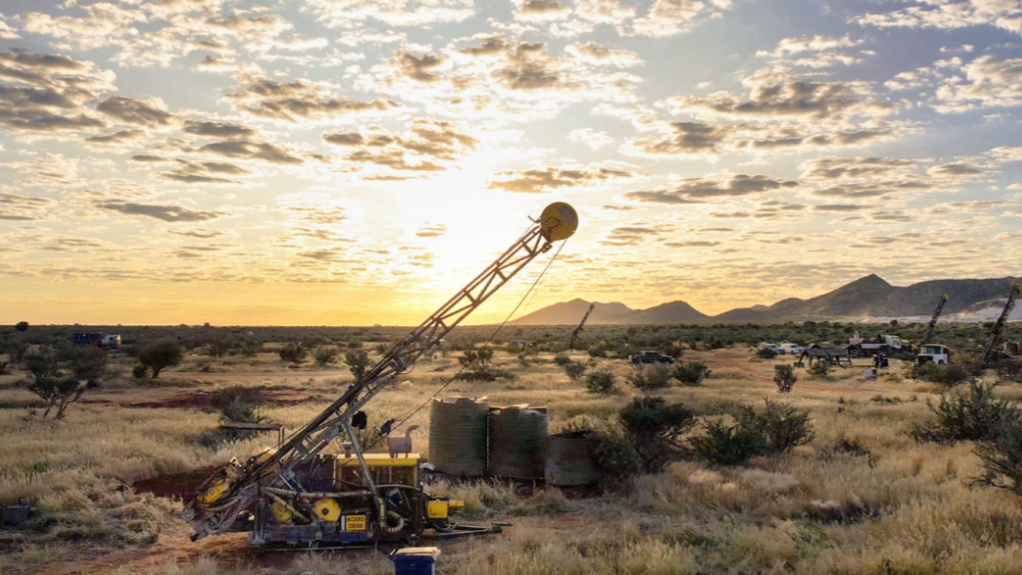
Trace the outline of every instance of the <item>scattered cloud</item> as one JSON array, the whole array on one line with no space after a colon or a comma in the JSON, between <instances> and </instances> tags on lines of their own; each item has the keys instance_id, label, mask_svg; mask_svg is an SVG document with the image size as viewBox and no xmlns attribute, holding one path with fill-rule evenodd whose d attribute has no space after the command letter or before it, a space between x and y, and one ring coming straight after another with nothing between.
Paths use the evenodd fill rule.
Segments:
<instances>
[{"instance_id":1,"label":"scattered cloud","mask_svg":"<svg viewBox=\"0 0 1022 575\"><path fill-rule=\"evenodd\" d=\"M567 169L547 168L543 169L516 171L507 171L496 174L496 179L490 182L489 189L496 189L516 193L540 193L563 189L592 187L602 185L613 179L628 179L637 177L637 173L603 168L589 169Z\"/></svg>"},{"instance_id":2,"label":"scattered cloud","mask_svg":"<svg viewBox=\"0 0 1022 575\"><path fill-rule=\"evenodd\" d=\"M239 88L235 91L227 94L225 98L240 111L255 117L277 120L293 123L308 121L328 121L347 116L369 114L382 114L401 107L398 103L388 100L380 99L369 101L353 100L341 95L331 94L329 90L298 79L288 83L282 83L263 77L245 75Z\"/></svg>"},{"instance_id":3,"label":"scattered cloud","mask_svg":"<svg viewBox=\"0 0 1022 575\"><path fill-rule=\"evenodd\" d=\"M709 199L746 196L771 191L798 187L798 182L776 179L768 176L721 173L712 176L682 179L674 184L671 189L663 190L628 192L623 196L629 199L645 203L680 204L701 203Z\"/></svg>"},{"instance_id":4,"label":"scattered cloud","mask_svg":"<svg viewBox=\"0 0 1022 575\"><path fill-rule=\"evenodd\" d=\"M118 212L125 215L140 216L157 219L167 222L202 222L214 220L228 215L222 212L197 211L178 206L134 203L117 200L105 200L92 203L95 207L105 210Z\"/></svg>"}]
</instances>

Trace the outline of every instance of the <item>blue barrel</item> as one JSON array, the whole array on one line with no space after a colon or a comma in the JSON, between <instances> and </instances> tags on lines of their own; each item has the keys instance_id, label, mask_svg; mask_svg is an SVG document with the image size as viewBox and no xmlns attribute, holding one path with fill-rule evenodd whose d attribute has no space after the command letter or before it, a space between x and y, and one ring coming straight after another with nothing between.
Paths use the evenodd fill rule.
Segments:
<instances>
[{"instance_id":1,"label":"blue barrel","mask_svg":"<svg viewBox=\"0 0 1022 575\"><path fill-rule=\"evenodd\" d=\"M390 557L395 566L395 575L435 575L435 562L440 553L440 549L433 547L411 547L398 550L391 553Z\"/></svg>"}]
</instances>

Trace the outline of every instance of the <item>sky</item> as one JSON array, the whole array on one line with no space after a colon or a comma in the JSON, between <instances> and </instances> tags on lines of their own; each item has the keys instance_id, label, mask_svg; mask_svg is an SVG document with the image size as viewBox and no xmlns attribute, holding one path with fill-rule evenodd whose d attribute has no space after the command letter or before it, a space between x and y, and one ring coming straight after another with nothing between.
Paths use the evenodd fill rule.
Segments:
<instances>
[{"instance_id":1,"label":"sky","mask_svg":"<svg viewBox=\"0 0 1022 575\"><path fill-rule=\"evenodd\" d=\"M1018 276L1022 271L1022 1L1009 0L282 0L258 3L244 0L4 0L0 5L0 323L285 325L417 325L515 241L547 204L565 200L577 209L581 225L540 278L552 253L543 255L471 317L471 322L495 322L567 299L619 301L637 309L680 299L707 313L819 294L874 272L897 286L930 279Z\"/></svg>"}]
</instances>

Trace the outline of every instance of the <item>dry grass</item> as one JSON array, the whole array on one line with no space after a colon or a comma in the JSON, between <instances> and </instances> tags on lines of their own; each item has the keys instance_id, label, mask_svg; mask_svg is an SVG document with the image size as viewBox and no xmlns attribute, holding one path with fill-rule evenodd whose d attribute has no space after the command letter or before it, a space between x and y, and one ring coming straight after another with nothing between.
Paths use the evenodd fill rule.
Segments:
<instances>
[{"instance_id":1,"label":"dry grass","mask_svg":"<svg viewBox=\"0 0 1022 575\"><path fill-rule=\"evenodd\" d=\"M444 543L438 571L446 575L491 574L860 573L1018 573L1022 553L1022 505L1008 493L969 485L980 472L970 445L918 445L905 434L912 423L928 417L929 386L898 376L864 381L858 368L834 370L829 381L810 381L800 369L798 384L784 400L812 413L818 438L784 457L755 459L747 468L715 469L696 461L675 462L664 473L637 478L628 493L573 500L557 489L540 489L525 499L503 485L442 483L429 487L434 493L464 499L468 517L513 521L514 527L498 537ZM267 352L250 361L212 362L210 374L169 372L162 386L111 390L91 397L108 403L75 404L64 422L43 422L26 415L23 390L0 389L0 414L0 502L32 498L43 512L34 532L0 530L0 573L31 573L47 565L57 571L84 551L97 556L114 547L143 547L170 531L183 531L179 504L139 495L124 486L139 479L200 468L255 453L267 439L232 444L214 451L200 447L198 436L217 425L217 415L194 408L129 408L118 404L160 401L235 385L254 386L295 401L265 406L264 414L293 428L308 420L341 392L349 379L339 369L289 372ZM492 405L524 403L548 407L553 431L580 419L607 421L630 399L627 395L594 398L569 380L545 353L523 369L512 354L499 353L497 366L515 372L514 380L451 384L444 395L488 396ZM672 388L660 393L670 401L682 401L703 418L729 414L737 405L778 397L772 379L774 361L754 360L746 348L686 353L685 361L704 361L715 373L701 388ZM287 566L185 553L164 562L157 572L180 574L389 573L391 567L381 553L296 554ZM442 358L422 364L372 406L374 418L401 417L421 405L456 371L456 361ZM422 427L414 436L417 451L428 453L428 408L408 421ZM622 361L599 360L622 376L632 369ZM1022 386L998 387L1003 397L1022 399ZM840 440L859 442L869 453L847 453ZM152 572L123 565L121 573Z\"/></svg>"}]
</instances>

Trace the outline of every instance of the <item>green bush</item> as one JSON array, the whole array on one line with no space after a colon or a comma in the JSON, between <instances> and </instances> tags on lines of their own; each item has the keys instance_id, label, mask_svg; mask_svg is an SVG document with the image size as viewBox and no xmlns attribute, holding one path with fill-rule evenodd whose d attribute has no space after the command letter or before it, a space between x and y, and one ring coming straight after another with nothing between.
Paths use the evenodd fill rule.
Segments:
<instances>
[{"instance_id":1,"label":"green bush","mask_svg":"<svg viewBox=\"0 0 1022 575\"><path fill-rule=\"evenodd\" d=\"M572 361L568 355L564 354L556 354L553 360L556 365L563 367Z\"/></svg>"},{"instance_id":2,"label":"green bush","mask_svg":"<svg viewBox=\"0 0 1022 575\"><path fill-rule=\"evenodd\" d=\"M346 352L344 361L353 377L356 382L361 381L370 368L370 362L369 355L360 347L351 351Z\"/></svg>"},{"instance_id":3,"label":"green bush","mask_svg":"<svg viewBox=\"0 0 1022 575\"><path fill-rule=\"evenodd\" d=\"M611 394L616 393L617 378L611 371L604 369L600 369L589 372L585 378L585 387L589 393L598 394Z\"/></svg>"},{"instance_id":4,"label":"green bush","mask_svg":"<svg viewBox=\"0 0 1022 575\"><path fill-rule=\"evenodd\" d=\"M977 445L976 454L980 457L984 470L984 475L980 478L979 482L995 487L1008 490L1022 497L1022 421L1016 416L999 428L993 437L981 442Z\"/></svg>"},{"instance_id":5,"label":"green bush","mask_svg":"<svg viewBox=\"0 0 1022 575\"><path fill-rule=\"evenodd\" d=\"M756 356L762 359L769 360L776 358L778 354L773 348L767 347L761 347L756 352Z\"/></svg>"},{"instance_id":6,"label":"green bush","mask_svg":"<svg viewBox=\"0 0 1022 575\"><path fill-rule=\"evenodd\" d=\"M319 346L314 350L313 355L314 359L318 366L325 367L329 364L334 361L338 354L337 348L330 346Z\"/></svg>"},{"instance_id":7,"label":"green bush","mask_svg":"<svg viewBox=\"0 0 1022 575\"><path fill-rule=\"evenodd\" d=\"M292 343L288 343L281 348L278 353L281 359L282 360L294 364L301 363L305 358L307 354L307 350L302 343Z\"/></svg>"},{"instance_id":8,"label":"green bush","mask_svg":"<svg viewBox=\"0 0 1022 575\"><path fill-rule=\"evenodd\" d=\"M663 389L670 387L672 378L671 370L662 364L655 364L650 366L637 366L634 372L626 376L627 382L643 393Z\"/></svg>"},{"instance_id":9,"label":"green bush","mask_svg":"<svg viewBox=\"0 0 1022 575\"><path fill-rule=\"evenodd\" d=\"M640 396L635 398L619 414L627 438L642 462L644 470L648 472L659 472L669 462L679 457L684 451L680 438L697 424L693 412L680 404L669 404L661 397Z\"/></svg>"},{"instance_id":10,"label":"green bush","mask_svg":"<svg viewBox=\"0 0 1022 575\"><path fill-rule=\"evenodd\" d=\"M819 359L809 368L808 372L813 380L829 380L832 367L826 360Z\"/></svg>"},{"instance_id":11,"label":"green bush","mask_svg":"<svg viewBox=\"0 0 1022 575\"><path fill-rule=\"evenodd\" d=\"M910 372L910 377L928 382L935 383L944 387L950 388L958 386L968 382L971 378L969 371L963 366L958 364L944 365L937 365L931 362L921 365L913 366Z\"/></svg>"},{"instance_id":12,"label":"green bush","mask_svg":"<svg viewBox=\"0 0 1022 575\"><path fill-rule=\"evenodd\" d=\"M808 410L801 410L787 404L765 400L765 408L762 412L758 412L751 406L745 405L739 407L738 426L761 432L765 435L771 453L785 453L797 446L808 444L816 437Z\"/></svg>"},{"instance_id":13,"label":"green bush","mask_svg":"<svg viewBox=\"0 0 1022 575\"><path fill-rule=\"evenodd\" d=\"M774 381L781 393L787 393L791 391L798 380L791 365L785 364L775 365L775 370Z\"/></svg>"},{"instance_id":14,"label":"green bush","mask_svg":"<svg viewBox=\"0 0 1022 575\"><path fill-rule=\"evenodd\" d=\"M151 371L151 375L155 379L163 369L175 366L179 364L183 356L183 351L180 345L175 340L169 339L163 339L144 346L139 352L138 358L140 363Z\"/></svg>"},{"instance_id":15,"label":"green bush","mask_svg":"<svg viewBox=\"0 0 1022 575\"><path fill-rule=\"evenodd\" d=\"M683 386L692 387L699 386L711 373L705 364L701 362L678 362L675 366L672 372L672 377L680 382Z\"/></svg>"},{"instance_id":16,"label":"green bush","mask_svg":"<svg viewBox=\"0 0 1022 575\"><path fill-rule=\"evenodd\" d=\"M580 361L569 361L561 366L570 379L574 381L578 381L585 376L589 366L588 364Z\"/></svg>"},{"instance_id":17,"label":"green bush","mask_svg":"<svg viewBox=\"0 0 1022 575\"><path fill-rule=\"evenodd\" d=\"M262 423L266 418L258 413L263 403L263 399L259 390L240 386L233 386L221 390L213 396L211 406L218 411L229 421L243 423Z\"/></svg>"},{"instance_id":18,"label":"green bush","mask_svg":"<svg viewBox=\"0 0 1022 575\"><path fill-rule=\"evenodd\" d=\"M928 402L929 407L936 418L914 426L911 433L916 440L949 444L961 441L993 441L1001 429L1010 424L1014 424L1020 420L1019 412L1008 400L996 398L993 392L993 386L970 382L967 392L961 391L948 391L941 396L939 404L935 406Z\"/></svg>"},{"instance_id":19,"label":"green bush","mask_svg":"<svg viewBox=\"0 0 1022 575\"><path fill-rule=\"evenodd\" d=\"M769 452L769 445L765 434L761 431L739 423L731 426L725 425L723 421L719 419L706 424L705 434L691 439L691 444L696 453L711 463L723 466L733 466L744 465L753 457L765 455Z\"/></svg>"}]
</instances>

